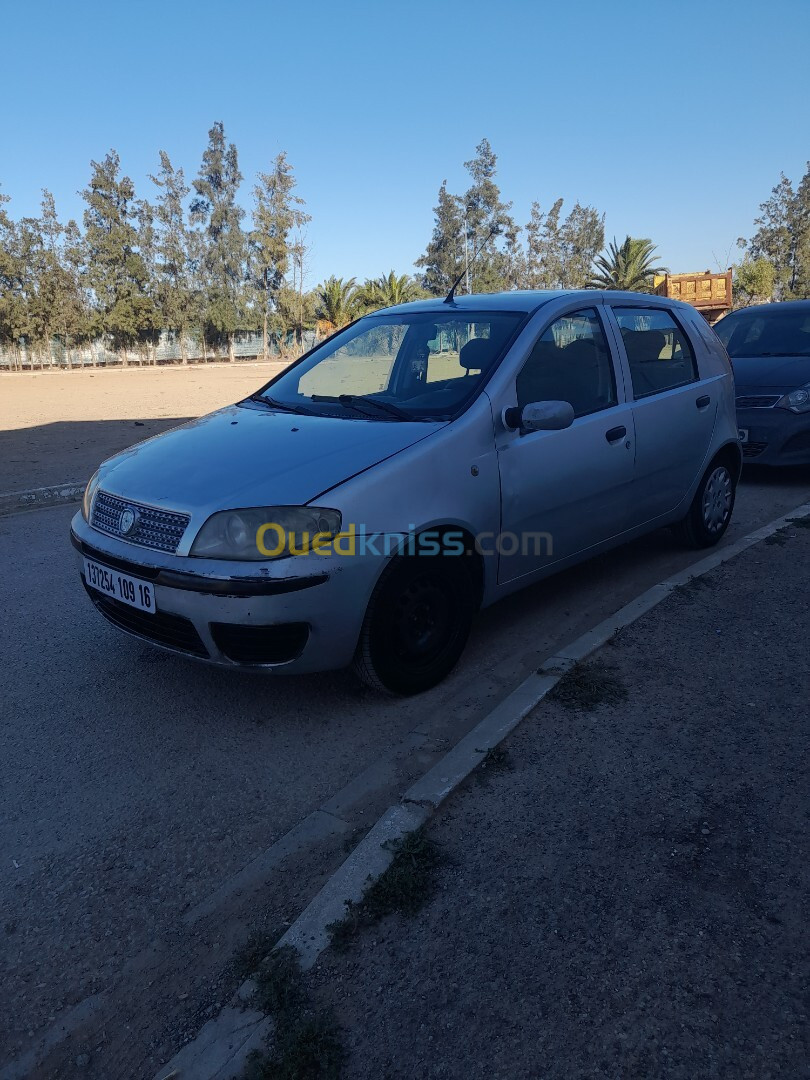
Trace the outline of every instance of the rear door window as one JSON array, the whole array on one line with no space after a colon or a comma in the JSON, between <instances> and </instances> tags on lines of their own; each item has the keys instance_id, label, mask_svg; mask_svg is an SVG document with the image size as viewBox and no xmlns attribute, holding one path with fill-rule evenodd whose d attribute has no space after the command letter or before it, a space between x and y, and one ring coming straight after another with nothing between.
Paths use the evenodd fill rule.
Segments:
<instances>
[{"instance_id":1,"label":"rear door window","mask_svg":"<svg viewBox=\"0 0 810 1080\"><path fill-rule=\"evenodd\" d=\"M667 310L648 308L613 307L614 313L619 325L630 369L634 398L640 398L689 384L699 378L693 347L687 335Z\"/></svg>"}]
</instances>

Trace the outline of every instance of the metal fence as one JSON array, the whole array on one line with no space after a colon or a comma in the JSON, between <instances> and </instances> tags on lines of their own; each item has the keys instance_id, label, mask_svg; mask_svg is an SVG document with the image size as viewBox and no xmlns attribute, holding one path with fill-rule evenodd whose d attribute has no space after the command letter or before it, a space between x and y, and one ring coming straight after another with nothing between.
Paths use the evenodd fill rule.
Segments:
<instances>
[{"instance_id":1,"label":"metal fence","mask_svg":"<svg viewBox=\"0 0 810 1080\"><path fill-rule=\"evenodd\" d=\"M191 363L217 362L229 359L232 354L237 360L256 359L263 355L262 333L254 331L244 331L235 333L231 347L227 341L213 345L197 335L182 335L166 330L161 332L158 339L127 350L113 349L110 339L102 338L81 345L67 346L62 340L55 338L46 346L31 346L22 338L15 346L0 346L0 370L19 371L58 369L65 370L89 367L144 366L178 364L185 360ZM294 346L302 352L310 348L318 341L315 331L305 331L301 342L288 341L283 343L284 349ZM279 356L282 352L282 343L272 339L268 344L268 355Z\"/></svg>"}]
</instances>

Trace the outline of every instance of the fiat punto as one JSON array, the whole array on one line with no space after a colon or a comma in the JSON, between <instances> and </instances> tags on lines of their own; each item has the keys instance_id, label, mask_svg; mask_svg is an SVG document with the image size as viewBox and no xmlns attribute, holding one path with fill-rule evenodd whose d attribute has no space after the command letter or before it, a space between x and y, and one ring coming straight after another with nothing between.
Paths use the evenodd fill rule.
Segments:
<instances>
[{"instance_id":1,"label":"fiat punto","mask_svg":"<svg viewBox=\"0 0 810 1080\"><path fill-rule=\"evenodd\" d=\"M684 304L633 292L510 292L415 302L370 314L334 334L245 400L134 446L104 463L90 481L71 530L82 580L94 605L115 627L155 645L214 664L303 673L353 666L365 681L390 693L424 691L445 677L461 655L476 611L531 583L654 529L671 525L682 540L697 548L717 543L730 522L741 463L731 368L719 339L696 311Z\"/></svg>"}]
</instances>

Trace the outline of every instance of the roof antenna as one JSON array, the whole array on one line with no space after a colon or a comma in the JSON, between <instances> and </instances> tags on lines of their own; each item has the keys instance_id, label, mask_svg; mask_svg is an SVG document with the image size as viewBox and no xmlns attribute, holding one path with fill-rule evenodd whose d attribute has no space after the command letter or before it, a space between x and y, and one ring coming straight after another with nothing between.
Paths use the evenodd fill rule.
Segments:
<instances>
[{"instance_id":1,"label":"roof antenna","mask_svg":"<svg viewBox=\"0 0 810 1080\"><path fill-rule=\"evenodd\" d=\"M450 304L454 303L454 297L455 291L468 270L490 239L499 231L500 227L496 221L489 233L476 250L472 257L452 285L443 303Z\"/></svg>"}]
</instances>

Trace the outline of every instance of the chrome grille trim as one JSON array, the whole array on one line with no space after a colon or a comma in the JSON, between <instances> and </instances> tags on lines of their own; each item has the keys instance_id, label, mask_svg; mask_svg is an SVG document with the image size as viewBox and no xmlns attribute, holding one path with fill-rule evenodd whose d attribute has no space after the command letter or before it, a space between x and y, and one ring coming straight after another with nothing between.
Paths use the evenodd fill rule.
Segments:
<instances>
[{"instance_id":1,"label":"chrome grille trim","mask_svg":"<svg viewBox=\"0 0 810 1080\"><path fill-rule=\"evenodd\" d=\"M743 408L762 409L773 408L780 399L780 395L741 395L736 398L736 406L738 409Z\"/></svg>"},{"instance_id":2,"label":"chrome grille trim","mask_svg":"<svg viewBox=\"0 0 810 1080\"><path fill-rule=\"evenodd\" d=\"M95 496L90 524L95 529L135 544L168 553L174 554L190 521L190 515L161 510L99 491ZM128 508L137 512L136 524L129 534L122 533L120 526L121 513Z\"/></svg>"}]
</instances>

